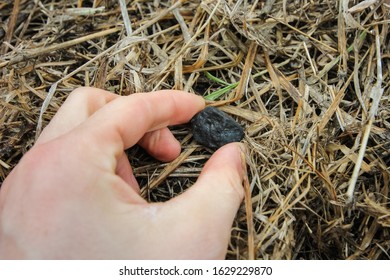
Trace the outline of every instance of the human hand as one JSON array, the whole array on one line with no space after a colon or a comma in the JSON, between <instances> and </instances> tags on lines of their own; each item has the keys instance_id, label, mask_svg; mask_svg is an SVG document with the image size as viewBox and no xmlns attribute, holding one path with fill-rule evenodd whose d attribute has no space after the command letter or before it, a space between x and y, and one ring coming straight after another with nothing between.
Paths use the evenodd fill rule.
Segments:
<instances>
[{"instance_id":1,"label":"human hand","mask_svg":"<svg viewBox=\"0 0 390 280\"><path fill-rule=\"evenodd\" d=\"M204 108L204 102L202 98L192 94L176 91L134 94L124 98L95 88L80 88L72 93L42 133L34 146L21 160L4 182L0 192L0 259L30 258L37 259L221 259L225 257L233 220L243 197L242 181L244 174L240 145L236 143L226 145L214 153L205 166L196 183L184 193L164 203L147 203L140 195L140 188L133 174L124 150L138 143L154 157L163 161L171 161L180 154L180 145L166 126L188 122L194 114Z\"/></svg>"}]
</instances>

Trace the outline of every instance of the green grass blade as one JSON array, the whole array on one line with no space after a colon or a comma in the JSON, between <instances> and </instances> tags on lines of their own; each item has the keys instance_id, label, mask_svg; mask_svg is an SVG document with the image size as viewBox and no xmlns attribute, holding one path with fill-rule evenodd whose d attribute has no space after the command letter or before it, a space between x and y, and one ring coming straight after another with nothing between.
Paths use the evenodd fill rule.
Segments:
<instances>
[{"instance_id":1,"label":"green grass blade","mask_svg":"<svg viewBox=\"0 0 390 280\"><path fill-rule=\"evenodd\" d=\"M214 76L210 73L206 71L205 72L206 77L213 81L223 85L228 86L231 84L227 82Z\"/></svg>"},{"instance_id":2,"label":"green grass blade","mask_svg":"<svg viewBox=\"0 0 390 280\"><path fill-rule=\"evenodd\" d=\"M211 101L213 101L217 99L225 94L231 90L237 87L239 82L235 82L237 83L229 84L229 85L214 92L210 94L205 96L204 99Z\"/></svg>"}]
</instances>

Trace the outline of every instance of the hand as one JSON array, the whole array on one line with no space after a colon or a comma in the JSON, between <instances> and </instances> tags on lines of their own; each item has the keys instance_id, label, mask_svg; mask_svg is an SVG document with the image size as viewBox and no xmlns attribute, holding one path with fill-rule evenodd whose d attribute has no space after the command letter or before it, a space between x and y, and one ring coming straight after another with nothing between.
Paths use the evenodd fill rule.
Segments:
<instances>
[{"instance_id":1,"label":"hand","mask_svg":"<svg viewBox=\"0 0 390 280\"><path fill-rule=\"evenodd\" d=\"M48 259L221 259L225 257L233 220L243 197L242 181L244 176L241 147L238 143L229 144L216 151L206 164L196 183L184 193L164 203L147 203L140 195L140 189L124 151L137 143L153 156L161 161L171 161L180 154L180 145L166 126L189 122L192 116L205 107L202 97L179 91L162 91L154 93L144 93L121 97L95 88L80 88L72 93L42 133L36 144L21 160L4 182L0 192L0 259L30 258Z\"/></svg>"}]
</instances>

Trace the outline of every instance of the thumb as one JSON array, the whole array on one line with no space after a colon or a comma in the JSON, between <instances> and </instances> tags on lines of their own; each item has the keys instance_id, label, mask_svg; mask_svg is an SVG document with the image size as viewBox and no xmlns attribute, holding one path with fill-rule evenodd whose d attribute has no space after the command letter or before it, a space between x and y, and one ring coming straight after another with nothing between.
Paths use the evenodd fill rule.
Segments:
<instances>
[{"instance_id":1,"label":"thumb","mask_svg":"<svg viewBox=\"0 0 390 280\"><path fill-rule=\"evenodd\" d=\"M238 143L232 143L222 147L213 154L204 167L196 183L184 193L168 202L175 212L177 221L178 221L194 229L194 232L199 232L202 228L207 235L206 239L214 244L218 243L222 250L226 250L230 236L232 224L235 216L244 196L244 192L242 184L243 179L246 174L242 145Z\"/></svg>"}]
</instances>

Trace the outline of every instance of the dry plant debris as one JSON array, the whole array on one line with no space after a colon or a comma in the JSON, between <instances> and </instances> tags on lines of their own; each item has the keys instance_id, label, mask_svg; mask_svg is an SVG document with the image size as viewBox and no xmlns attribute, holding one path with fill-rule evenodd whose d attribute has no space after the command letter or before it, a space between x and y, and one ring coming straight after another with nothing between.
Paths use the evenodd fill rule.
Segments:
<instances>
[{"instance_id":1,"label":"dry plant debris","mask_svg":"<svg viewBox=\"0 0 390 280\"><path fill-rule=\"evenodd\" d=\"M390 171L390 93L389 86L390 52L389 25L390 2L386 0L347 1L267 0L144 1L84 0L73 1L45 0L0 0L0 177L1 183L21 157L33 144L42 127L46 125L72 90L80 86L94 86L124 95L161 89L179 89L214 98L210 102L232 116L245 128L248 168L247 197L234 222L227 259L390 259L390 205L389 193ZM152 159L137 148L128 151L138 180L147 187L142 192L150 201L164 201L187 189L196 179L204 163L210 156L209 152L193 142L188 125L171 128L183 146L183 152L174 162L163 164Z\"/></svg>"}]
</instances>

